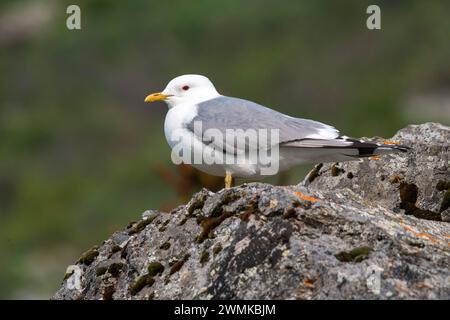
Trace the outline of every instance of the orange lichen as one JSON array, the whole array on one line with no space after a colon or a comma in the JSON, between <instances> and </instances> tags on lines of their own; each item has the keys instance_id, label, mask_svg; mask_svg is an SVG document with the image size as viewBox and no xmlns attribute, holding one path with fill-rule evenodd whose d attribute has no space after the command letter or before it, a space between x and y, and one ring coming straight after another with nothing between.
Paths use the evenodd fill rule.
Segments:
<instances>
[{"instance_id":1,"label":"orange lichen","mask_svg":"<svg viewBox=\"0 0 450 320\"><path fill-rule=\"evenodd\" d=\"M303 200L309 201L314 203L320 201L320 199L313 197L305 195L304 195L299 191L294 192L294 194L299 198Z\"/></svg>"},{"instance_id":2,"label":"orange lichen","mask_svg":"<svg viewBox=\"0 0 450 320\"><path fill-rule=\"evenodd\" d=\"M374 160L377 161L381 159L380 156L376 155L369 157L370 160Z\"/></svg>"},{"instance_id":3,"label":"orange lichen","mask_svg":"<svg viewBox=\"0 0 450 320\"><path fill-rule=\"evenodd\" d=\"M427 288L431 288L430 287L427 283L423 282L419 282L418 284L417 282L417 287L421 289Z\"/></svg>"},{"instance_id":4,"label":"orange lichen","mask_svg":"<svg viewBox=\"0 0 450 320\"><path fill-rule=\"evenodd\" d=\"M428 239L429 240L434 243L435 243L439 242L437 238L427 233L421 232L417 232L411 228L407 226L402 224L403 228L407 231L411 232L414 236Z\"/></svg>"},{"instance_id":5,"label":"orange lichen","mask_svg":"<svg viewBox=\"0 0 450 320\"><path fill-rule=\"evenodd\" d=\"M303 281L303 283L306 287L310 288L314 288L314 280L312 279L307 279Z\"/></svg>"},{"instance_id":6,"label":"orange lichen","mask_svg":"<svg viewBox=\"0 0 450 320\"><path fill-rule=\"evenodd\" d=\"M389 145L398 145L401 143L397 141L387 140L386 140L382 142L384 143L382 144Z\"/></svg>"}]
</instances>

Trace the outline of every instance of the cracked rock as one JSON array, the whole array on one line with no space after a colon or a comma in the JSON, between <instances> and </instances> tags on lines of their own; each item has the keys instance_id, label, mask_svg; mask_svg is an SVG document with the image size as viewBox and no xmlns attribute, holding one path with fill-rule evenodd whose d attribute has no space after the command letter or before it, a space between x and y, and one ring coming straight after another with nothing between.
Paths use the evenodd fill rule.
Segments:
<instances>
[{"instance_id":1,"label":"cracked rock","mask_svg":"<svg viewBox=\"0 0 450 320\"><path fill-rule=\"evenodd\" d=\"M88 252L72 267L53 299L446 299L450 299L450 228L446 198L450 184L449 163L450 128L433 122L420 125L411 125L401 130L391 139L412 147L412 152L383 156L379 161L367 160L317 166L315 174L296 186L281 187L260 183L250 183L216 193L203 190L196 194L188 204L177 208L170 213L151 211L144 214L144 219L116 232L101 245Z\"/></svg>"}]
</instances>

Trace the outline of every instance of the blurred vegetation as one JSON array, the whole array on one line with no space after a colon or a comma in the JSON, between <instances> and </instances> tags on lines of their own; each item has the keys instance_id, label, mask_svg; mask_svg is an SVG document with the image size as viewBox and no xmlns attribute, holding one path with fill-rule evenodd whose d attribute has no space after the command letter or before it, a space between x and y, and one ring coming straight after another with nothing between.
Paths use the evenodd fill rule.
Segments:
<instances>
[{"instance_id":1,"label":"blurred vegetation","mask_svg":"<svg viewBox=\"0 0 450 320\"><path fill-rule=\"evenodd\" d=\"M449 1L376 1L382 12L382 31L371 31L366 28L366 8L373 1L212 1L150 1L144 0L122 1L91 0L67 1L9 1L0 3L0 271L0 298L48 298L57 289L67 265L73 263L84 250L101 241L149 208L171 208L188 196L176 188L177 169L170 161L170 150L163 136L164 104L148 107L142 102L146 94L160 90L175 76L187 73L199 73L209 77L221 93L250 99L298 117L312 118L332 124L351 136L390 136L408 123L429 120L444 122L449 120L450 110L445 107L442 114L432 119L408 113L407 100L414 96L436 92L448 94L450 85ZM66 30L66 6L75 3L81 6L82 13L82 31ZM287 184L299 182L309 167L305 166L284 175ZM203 183L200 181L187 189L191 193Z\"/></svg>"}]
</instances>

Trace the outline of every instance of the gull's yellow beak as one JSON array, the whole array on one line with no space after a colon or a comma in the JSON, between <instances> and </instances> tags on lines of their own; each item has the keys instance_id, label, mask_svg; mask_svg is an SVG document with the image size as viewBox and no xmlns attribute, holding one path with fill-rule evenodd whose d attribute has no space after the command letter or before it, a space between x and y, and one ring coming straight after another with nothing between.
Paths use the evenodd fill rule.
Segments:
<instances>
[{"instance_id":1,"label":"gull's yellow beak","mask_svg":"<svg viewBox=\"0 0 450 320\"><path fill-rule=\"evenodd\" d=\"M171 95L166 95L160 92L156 93L154 93L147 96L144 101L147 103L149 103L157 101L164 100L170 96Z\"/></svg>"}]
</instances>

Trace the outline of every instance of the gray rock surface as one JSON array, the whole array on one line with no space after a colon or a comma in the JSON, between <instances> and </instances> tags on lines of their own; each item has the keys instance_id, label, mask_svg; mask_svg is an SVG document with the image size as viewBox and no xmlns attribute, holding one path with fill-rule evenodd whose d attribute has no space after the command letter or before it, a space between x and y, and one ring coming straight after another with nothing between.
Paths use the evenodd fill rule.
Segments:
<instances>
[{"instance_id":1,"label":"gray rock surface","mask_svg":"<svg viewBox=\"0 0 450 320\"><path fill-rule=\"evenodd\" d=\"M336 165L326 164L298 185L284 187L258 183L246 184L216 193L203 190L196 194L187 205L181 206L169 213L148 210L143 215L143 219L114 234L101 245L86 252L75 265L70 266L63 282L53 299L403 299L407 298L430 299L450 299L450 225L447 221L450 195L449 147L450 128L435 123L428 123L421 125L411 125L399 131L392 139L413 147L409 154L386 155L380 160L367 160Z\"/></svg>"}]
</instances>

